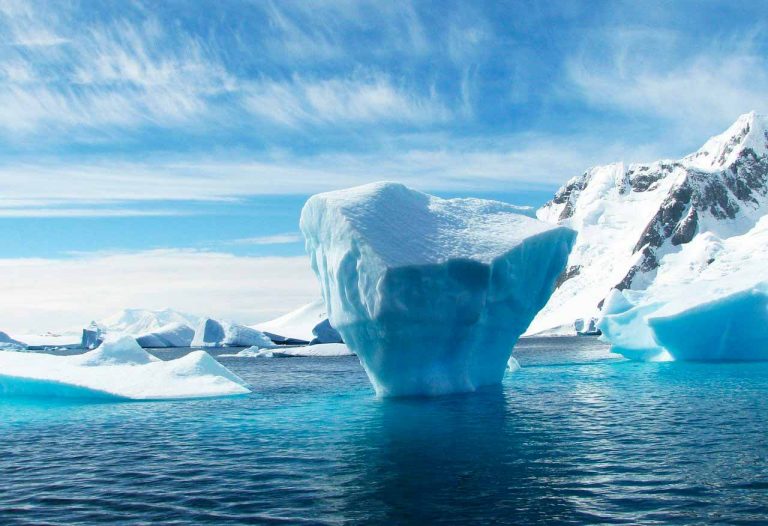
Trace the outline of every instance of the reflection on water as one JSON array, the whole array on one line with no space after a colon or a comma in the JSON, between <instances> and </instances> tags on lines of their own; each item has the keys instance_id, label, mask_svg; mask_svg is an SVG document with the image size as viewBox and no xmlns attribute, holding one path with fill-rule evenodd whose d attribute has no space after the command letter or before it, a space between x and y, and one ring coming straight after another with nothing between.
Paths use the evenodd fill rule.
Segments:
<instances>
[{"instance_id":1,"label":"reflection on water","mask_svg":"<svg viewBox=\"0 0 768 526\"><path fill-rule=\"evenodd\" d=\"M505 379L504 387L472 395L428 399L376 400L355 358L309 359L221 359L254 386L254 394L243 398L160 403L80 404L69 402L0 400L0 524L177 522L198 524L283 522L317 524L364 523L368 524L499 523L541 524L759 522L768 521L768 364L645 364L620 361L592 338L523 340L516 351L523 368Z\"/></svg>"}]
</instances>

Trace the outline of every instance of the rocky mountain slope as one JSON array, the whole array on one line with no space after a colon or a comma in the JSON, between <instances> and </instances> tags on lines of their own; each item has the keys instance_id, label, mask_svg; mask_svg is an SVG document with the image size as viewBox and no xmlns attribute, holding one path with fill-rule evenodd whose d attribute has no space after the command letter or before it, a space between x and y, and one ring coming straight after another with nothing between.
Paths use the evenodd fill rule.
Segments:
<instances>
[{"instance_id":1,"label":"rocky mountain slope","mask_svg":"<svg viewBox=\"0 0 768 526\"><path fill-rule=\"evenodd\" d=\"M565 271L558 280L556 292L528 329L528 334L550 331L566 333L573 332L573 320L597 317L604 300L612 288L640 290L648 288L659 278L659 272L700 272L701 269L672 269L673 265L660 266L666 255L678 253L683 246L706 234L723 240L747 233L768 211L768 118L753 112L741 116L723 133L710 139L698 151L679 160L627 165L621 163L595 167L567 182L537 214L540 219L572 228L579 234ZM711 264L717 254L702 264Z\"/></svg>"}]
</instances>

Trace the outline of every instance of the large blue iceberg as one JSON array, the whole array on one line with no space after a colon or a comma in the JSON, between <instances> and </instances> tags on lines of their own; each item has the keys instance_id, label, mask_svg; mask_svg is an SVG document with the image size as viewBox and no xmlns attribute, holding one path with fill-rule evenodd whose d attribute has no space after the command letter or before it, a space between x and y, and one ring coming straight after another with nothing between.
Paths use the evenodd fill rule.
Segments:
<instances>
[{"instance_id":1,"label":"large blue iceberg","mask_svg":"<svg viewBox=\"0 0 768 526\"><path fill-rule=\"evenodd\" d=\"M434 395L475 390L480 387L500 383L515 342L549 298L563 269L576 236L572 230L547 224L518 213L516 207L498 202L476 199L440 199L394 183L378 183L312 196L303 208L300 222L313 269L319 278L331 325L337 329L351 350L358 355L379 396Z\"/></svg>"}]
</instances>

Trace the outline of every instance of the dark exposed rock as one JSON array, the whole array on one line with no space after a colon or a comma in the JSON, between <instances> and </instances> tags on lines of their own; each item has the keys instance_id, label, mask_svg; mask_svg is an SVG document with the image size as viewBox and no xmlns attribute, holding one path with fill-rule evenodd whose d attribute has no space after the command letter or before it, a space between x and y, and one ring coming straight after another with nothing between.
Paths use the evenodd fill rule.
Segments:
<instances>
[{"instance_id":1,"label":"dark exposed rock","mask_svg":"<svg viewBox=\"0 0 768 526\"><path fill-rule=\"evenodd\" d=\"M567 268L562 272L556 281L555 285L555 289L559 288L564 282L580 274L582 266L578 265L574 265Z\"/></svg>"}]
</instances>

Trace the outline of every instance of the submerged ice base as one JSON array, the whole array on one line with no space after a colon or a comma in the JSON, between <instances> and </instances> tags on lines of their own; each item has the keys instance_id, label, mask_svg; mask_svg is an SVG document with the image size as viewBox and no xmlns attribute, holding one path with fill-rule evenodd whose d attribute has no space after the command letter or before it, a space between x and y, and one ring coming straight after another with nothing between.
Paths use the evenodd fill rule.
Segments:
<instances>
[{"instance_id":1,"label":"submerged ice base","mask_svg":"<svg viewBox=\"0 0 768 526\"><path fill-rule=\"evenodd\" d=\"M504 203L475 199L441 199L392 183L379 183L312 196L302 211L301 226L313 268L320 281L331 324L337 329L350 349L359 357L379 396L434 395L470 391L501 382L514 344L551 295L555 281L562 272L576 234L568 228L555 227L517 213L517 209Z\"/></svg>"},{"instance_id":2,"label":"submerged ice base","mask_svg":"<svg viewBox=\"0 0 768 526\"><path fill-rule=\"evenodd\" d=\"M175 360L162 361L143 350L132 337L110 337L97 349L80 355L70 356L60 356L38 353L23 353L8 351L0 351L0 396L28 396L52 398L65 398L153 400L216 397L246 394L250 392L244 381L231 372L204 351L195 351Z\"/></svg>"}]
</instances>

